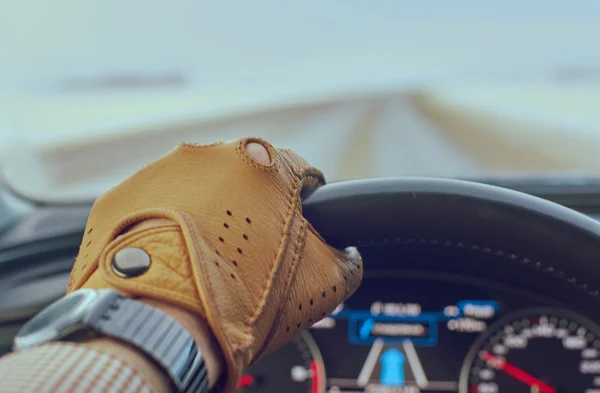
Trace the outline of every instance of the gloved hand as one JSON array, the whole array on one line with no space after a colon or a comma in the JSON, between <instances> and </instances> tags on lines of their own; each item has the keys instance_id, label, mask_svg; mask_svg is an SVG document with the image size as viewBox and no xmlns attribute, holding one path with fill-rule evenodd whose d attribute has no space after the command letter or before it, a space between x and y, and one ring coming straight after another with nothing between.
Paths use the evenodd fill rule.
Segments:
<instances>
[{"instance_id":1,"label":"gloved hand","mask_svg":"<svg viewBox=\"0 0 600 393\"><path fill-rule=\"evenodd\" d=\"M324 184L324 175L291 151L276 149L261 139L249 138L230 143L221 143L205 146L183 144L164 157L144 168L100 197L93 206L68 287L68 292L84 287L117 289L127 296L154 299L190 310L209 325L222 351L227 368L226 391L232 390L244 369L266 354L288 342L300 331L321 319L356 290L362 278L362 261L356 249L338 250L328 246L302 215L301 192ZM115 254L127 248L142 249L151 259L146 271L124 271L114 266ZM269 153L268 164L262 165L247 154L246 145L251 142L262 144ZM159 224L131 227L151 219L158 219Z\"/></svg>"}]
</instances>

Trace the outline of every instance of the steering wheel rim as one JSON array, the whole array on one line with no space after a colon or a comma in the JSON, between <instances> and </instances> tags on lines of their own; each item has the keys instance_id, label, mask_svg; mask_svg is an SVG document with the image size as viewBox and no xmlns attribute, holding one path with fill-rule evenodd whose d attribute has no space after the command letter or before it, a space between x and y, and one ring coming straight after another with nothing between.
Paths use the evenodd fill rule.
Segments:
<instances>
[{"instance_id":1,"label":"steering wheel rim","mask_svg":"<svg viewBox=\"0 0 600 393\"><path fill-rule=\"evenodd\" d=\"M506 261L529 268L575 286L598 301L600 297L600 223L582 214L552 202L513 190L467 181L427 178L384 178L336 183L324 186L311 193L303 202L303 213L319 233L332 245L339 248L354 245L360 249L390 246L401 248L419 243L425 246L443 246L462 247L501 256ZM548 292L553 290L551 285L547 285ZM505 273L499 269L499 276Z\"/></svg>"}]
</instances>

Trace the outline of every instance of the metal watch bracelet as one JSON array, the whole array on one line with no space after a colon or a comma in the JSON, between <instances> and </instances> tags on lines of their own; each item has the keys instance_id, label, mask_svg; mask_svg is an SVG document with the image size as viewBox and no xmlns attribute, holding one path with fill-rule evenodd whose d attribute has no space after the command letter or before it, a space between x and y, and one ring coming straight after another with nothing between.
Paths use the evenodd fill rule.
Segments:
<instances>
[{"instance_id":1,"label":"metal watch bracelet","mask_svg":"<svg viewBox=\"0 0 600 393\"><path fill-rule=\"evenodd\" d=\"M128 343L137 348L159 364L171 378L175 387L179 393L203 393L208 391L208 375L202 354L190 333L175 320L160 310L133 299L126 298L116 291L109 289L94 290L90 289L80 289L53 303L24 325L15 338L14 347L17 350L67 338L74 333L81 330L91 330L97 335L110 337Z\"/></svg>"}]
</instances>

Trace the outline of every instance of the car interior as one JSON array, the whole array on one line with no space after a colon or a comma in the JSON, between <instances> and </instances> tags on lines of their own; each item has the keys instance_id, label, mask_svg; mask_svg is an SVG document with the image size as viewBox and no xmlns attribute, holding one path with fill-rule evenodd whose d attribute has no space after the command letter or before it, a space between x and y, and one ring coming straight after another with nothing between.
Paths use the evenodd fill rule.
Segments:
<instances>
[{"instance_id":1,"label":"car interior","mask_svg":"<svg viewBox=\"0 0 600 393\"><path fill-rule=\"evenodd\" d=\"M303 213L331 245L341 248L356 244L364 259L364 282L354 295L283 348L258 362L239 380L238 391L343 392L370 391L399 385L407 392L445 391L474 392L514 391L533 386L540 392L580 391L593 392L600 376L600 315L598 311L600 273L594 263L600 256L600 234L598 185L568 186L540 182L506 183L426 178L389 178L330 183L304 197ZM11 220L6 212L0 243L1 310L0 342L3 355L11 350L12 339L23 323L64 293L91 204L72 206L39 205Z\"/></svg>"},{"instance_id":2,"label":"car interior","mask_svg":"<svg viewBox=\"0 0 600 393\"><path fill-rule=\"evenodd\" d=\"M294 340L251 366L237 383L236 393L432 393L600 393L600 100L599 1L549 2L538 1L366 2L256 2L235 5L185 0L174 2L65 0L50 4L21 0L0 13L0 345L0 356L12 353L15 334L41 310L64 295L94 199L181 143L205 144L253 136L294 151L324 173L328 183L302 196L302 213L328 244L339 249L356 246L364 259L363 283L351 297L295 336Z\"/></svg>"}]
</instances>

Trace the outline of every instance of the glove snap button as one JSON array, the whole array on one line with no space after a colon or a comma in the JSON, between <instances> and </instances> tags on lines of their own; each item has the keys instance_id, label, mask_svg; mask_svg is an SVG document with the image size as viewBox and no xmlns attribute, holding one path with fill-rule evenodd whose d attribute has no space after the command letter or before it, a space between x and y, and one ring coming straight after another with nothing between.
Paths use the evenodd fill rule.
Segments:
<instances>
[{"instance_id":1,"label":"glove snap button","mask_svg":"<svg viewBox=\"0 0 600 393\"><path fill-rule=\"evenodd\" d=\"M151 258L144 250L137 248L133 248L129 247L118 251L113 257L112 264L113 271L119 276L125 278L129 278L138 276L146 272L150 266L151 262Z\"/></svg>"}]
</instances>

